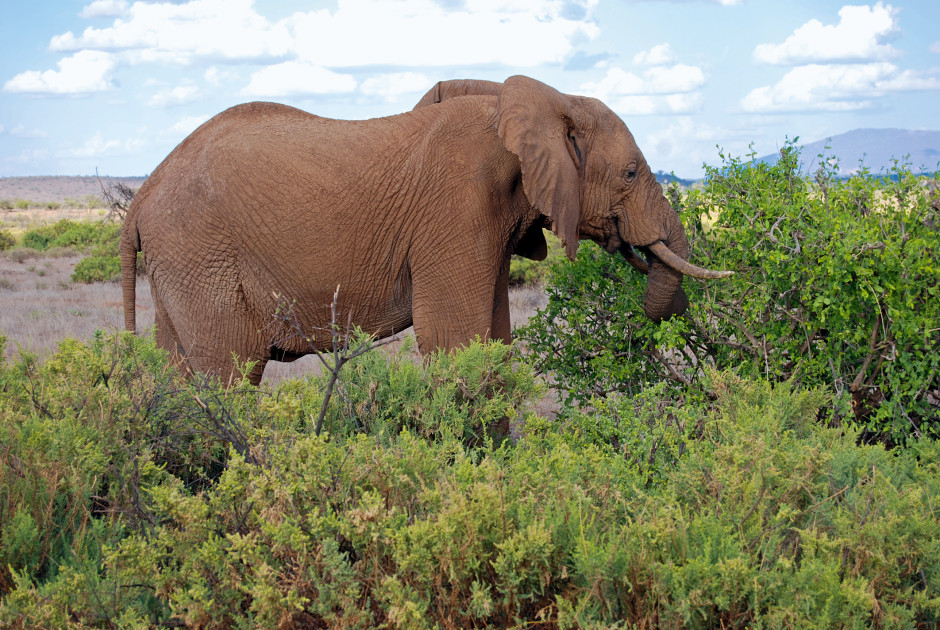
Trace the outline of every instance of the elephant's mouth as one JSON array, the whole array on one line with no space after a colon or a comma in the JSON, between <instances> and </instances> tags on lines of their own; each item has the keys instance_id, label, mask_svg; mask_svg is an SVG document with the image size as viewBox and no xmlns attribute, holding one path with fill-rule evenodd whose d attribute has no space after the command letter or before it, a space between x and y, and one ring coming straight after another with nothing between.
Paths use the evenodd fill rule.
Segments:
<instances>
[{"instance_id":1,"label":"elephant's mouth","mask_svg":"<svg viewBox=\"0 0 940 630\"><path fill-rule=\"evenodd\" d=\"M629 243L623 243L620 248L620 253L635 269L644 274L649 274L653 256L670 268L685 275L701 279L717 279L733 275L734 271L719 271L703 268L688 262L673 252L661 241L657 241L647 246L639 247L640 253Z\"/></svg>"},{"instance_id":2,"label":"elephant's mouth","mask_svg":"<svg viewBox=\"0 0 940 630\"><path fill-rule=\"evenodd\" d=\"M643 251L642 255L630 244L625 242L618 248L621 254L636 270L645 275L648 275L650 268L649 258L650 258L648 251Z\"/></svg>"}]
</instances>

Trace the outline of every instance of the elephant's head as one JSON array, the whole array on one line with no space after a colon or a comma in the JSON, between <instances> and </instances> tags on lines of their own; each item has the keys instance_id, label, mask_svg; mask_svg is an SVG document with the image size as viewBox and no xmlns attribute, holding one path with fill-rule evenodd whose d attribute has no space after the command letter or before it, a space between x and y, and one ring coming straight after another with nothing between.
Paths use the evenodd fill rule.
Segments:
<instances>
[{"instance_id":1,"label":"elephant's head","mask_svg":"<svg viewBox=\"0 0 940 630\"><path fill-rule=\"evenodd\" d=\"M683 274L704 278L718 278L732 273L711 271L686 262L691 250L679 217L666 198L628 128L612 110L596 99L563 94L542 83L524 76L512 76L501 85L488 82L440 82L422 101L431 103L455 96L498 93L498 133L506 147L520 159L523 188L528 201L544 215L563 244L568 257L574 260L579 238L590 238L610 252L620 251L639 271L649 274L643 310L655 322L684 312L689 304L681 285ZM639 257L634 248L646 253L649 263Z\"/></svg>"}]
</instances>

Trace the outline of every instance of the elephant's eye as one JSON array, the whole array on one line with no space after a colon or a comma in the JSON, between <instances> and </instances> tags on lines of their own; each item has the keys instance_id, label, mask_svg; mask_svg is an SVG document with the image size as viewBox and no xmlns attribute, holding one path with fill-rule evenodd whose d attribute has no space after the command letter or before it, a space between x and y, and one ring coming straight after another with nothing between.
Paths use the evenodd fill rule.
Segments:
<instances>
[{"instance_id":1,"label":"elephant's eye","mask_svg":"<svg viewBox=\"0 0 940 630\"><path fill-rule=\"evenodd\" d=\"M637 174L637 170L634 168L629 168L624 171L623 177L628 183L632 183L636 178Z\"/></svg>"}]
</instances>

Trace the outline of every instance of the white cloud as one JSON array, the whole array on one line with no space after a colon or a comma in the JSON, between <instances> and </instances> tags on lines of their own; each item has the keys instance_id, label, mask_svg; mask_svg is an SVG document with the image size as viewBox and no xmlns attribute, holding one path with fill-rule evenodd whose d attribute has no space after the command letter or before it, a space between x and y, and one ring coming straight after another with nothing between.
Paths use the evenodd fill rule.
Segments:
<instances>
[{"instance_id":1,"label":"white cloud","mask_svg":"<svg viewBox=\"0 0 940 630\"><path fill-rule=\"evenodd\" d=\"M327 67L352 67L378 64L410 67L423 66L449 66L475 64L497 64L514 67L530 67L548 63L560 63L573 48L575 42L595 38L600 31L589 17L598 0L580 0L564 3L553 0L532 0L509 2L498 0L467 0L461 8L449 10L430 0L339 0L336 12L321 10L293 16L291 21L296 39L296 51L300 58Z\"/></svg>"},{"instance_id":2,"label":"white cloud","mask_svg":"<svg viewBox=\"0 0 940 630\"><path fill-rule=\"evenodd\" d=\"M85 18L117 17L123 14L127 7L127 0L95 0L84 7L80 13L80 17Z\"/></svg>"},{"instance_id":3,"label":"white cloud","mask_svg":"<svg viewBox=\"0 0 940 630\"><path fill-rule=\"evenodd\" d=\"M36 129L30 129L21 124L20 124L8 130L8 133L13 136L23 138L47 138L48 134L42 130ZM0 127L0 131L2 131L2 127Z\"/></svg>"},{"instance_id":4,"label":"white cloud","mask_svg":"<svg viewBox=\"0 0 940 630\"><path fill-rule=\"evenodd\" d=\"M223 81L232 77L233 73L226 71L222 71L213 65L205 71L204 76L205 81L210 85L215 86L219 86Z\"/></svg>"},{"instance_id":5,"label":"white cloud","mask_svg":"<svg viewBox=\"0 0 940 630\"><path fill-rule=\"evenodd\" d=\"M654 95L692 92L701 88L705 83L704 72L698 67L679 64L672 66L665 66L648 69L641 76L617 67L609 69L602 81L582 84L582 89L602 100L611 96L632 95Z\"/></svg>"},{"instance_id":6,"label":"white cloud","mask_svg":"<svg viewBox=\"0 0 940 630\"><path fill-rule=\"evenodd\" d=\"M448 8L433 0L338 0L336 8L299 12L274 23L253 10L253 0L192 0L183 3L137 1L127 7L121 17L105 28L87 27L79 36L71 31L52 37L49 48L56 53L83 50L122 51L130 62L191 63L194 57L240 60L284 59L295 55L301 60L323 67L336 68L374 65L427 66L490 64L523 67L562 62L578 42L596 37L600 32L590 16L599 0L466 0L457 8ZM87 12L103 12L114 0L100 0L86 7Z\"/></svg>"},{"instance_id":7,"label":"white cloud","mask_svg":"<svg viewBox=\"0 0 940 630\"><path fill-rule=\"evenodd\" d=\"M826 65L812 64L793 68L774 86L765 86L752 90L741 102L742 110L749 112L843 111L863 109L871 106L872 99L881 97L890 92L940 89L940 79L920 76L916 71L900 71L898 67L887 62L868 64L840 64Z\"/></svg>"},{"instance_id":8,"label":"white cloud","mask_svg":"<svg viewBox=\"0 0 940 630\"><path fill-rule=\"evenodd\" d=\"M657 66L675 62L675 57L668 42L654 46L650 50L640 52L633 57L633 65L652 65Z\"/></svg>"},{"instance_id":9,"label":"white cloud","mask_svg":"<svg viewBox=\"0 0 940 630\"><path fill-rule=\"evenodd\" d=\"M581 89L586 95L597 97L614 110L628 115L669 114L689 113L701 109L702 97L700 90L707 82L704 73L699 67L682 64L676 64L671 66L659 66L648 69L640 75L617 67L609 69L604 78L599 81L582 84Z\"/></svg>"},{"instance_id":10,"label":"white cloud","mask_svg":"<svg viewBox=\"0 0 940 630\"><path fill-rule=\"evenodd\" d=\"M291 61L266 67L254 73L249 83L241 92L246 95L260 97L279 97L308 94L327 94L348 93L356 90L357 82L352 76L333 72L315 64L299 61Z\"/></svg>"},{"instance_id":11,"label":"white cloud","mask_svg":"<svg viewBox=\"0 0 940 630\"><path fill-rule=\"evenodd\" d=\"M708 153L713 154L715 144L726 141L734 132L698 121L688 116L679 116L666 127L648 135L643 143L644 149L649 151L651 155L656 155L658 159L668 162L677 157L687 157L693 146L697 147L702 156L698 159L699 164L706 159Z\"/></svg>"},{"instance_id":12,"label":"white cloud","mask_svg":"<svg viewBox=\"0 0 940 630\"><path fill-rule=\"evenodd\" d=\"M253 9L251 0L193 0L182 4L135 2L127 10L124 18L115 20L112 26L99 29L88 26L79 37L70 31L52 38L50 45L51 51L70 51L84 49L127 51L127 56L133 61L162 61L189 63L194 56L238 60L284 57L289 52L292 38L285 24L281 22L273 24Z\"/></svg>"},{"instance_id":13,"label":"white cloud","mask_svg":"<svg viewBox=\"0 0 940 630\"><path fill-rule=\"evenodd\" d=\"M192 116L186 116L177 121L174 125L166 129L163 135L172 138L178 138L187 136L202 124L208 120L212 116L206 115L194 115Z\"/></svg>"},{"instance_id":14,"label":"white cloud","mask_svg":"<svg viewBox=\"0 0 940 630\"><path fill-rule=\"evenodd\" d=\"M366 79L360 87L363 94L381 96L388 102L395 102L401 95L423 93L435 83L423 74L410 72L392 73Z\"/></svg>"},{"instance_id":15,"label":"white cloud","mask_svg":"<svg viewBox=\"0 0 940 630\"><path fill-rule=\"evenodd\" d=\"M744 3L747 0L625 0L628 2L643 2L674 3L684 3L702 2L706 3L719 4L723 6L736 6Z\"/></svg>"},{"instance_id":16,"label":"white cloud","mask_svg":"<svg viewBox=\"0 0 940 630\"><path fill-rule=\"evenodd\" d=\"M933 53L940 54L940 41L937 41L930 45L929 50Z\"/></svg>"},{"instance_id":17,"label":"white cloud","mask_svg":"<svg viewBox=\"0 0 940 630\"><path fill-rule=\"evenodd\" d=\"M199 98L200 94L199 89L193 85L182 85L176 87L158 92L151 97L148 101L148 105L158 107L165 107L181 105L193 102Z\"/></svg>"},{"instance_id":18,"label":"white cloud","mask_svg":"<svg viewBox=\"0 0 940 630\"><path fill-rule=\"evenodd\" d=\"M135 138L113 139L107 140L102 137L101 132L97 132L80 146L63 149L56 153L56 157L63 158L98 158L106 156L125 155L133 153L146 145L145 141Z\"/></svg>"},{"instance_id":19,"label":"white cloud","mask_svg":"<svg viewBox=\"0 0 940 630\"><path fill-rule=\"evenodd\" d=\"M703 99L701 93L691 93L689 94L653 95L640 95L611 97L604 101L611 109L625 117L641 115L668 114L686 114L701 110Z\"/></svg>"},{"instance_id":20,"label":"white cloud","mask_svg":"<svg viewBox=\"0 0 940 630\"><path fill-rule=\"evenodd\" d=\"M113 56L104 52L89 50L82 50L57 62L59 70L27 71L19 74L4 83L3 90L7 92L60 95L77 95L105 91L113 88L112 77L116 62Z\"/></svg>"},{"instance_id":21,"label":"white cloud","mask_svg":"<svg viewBox=\"0 0 940 630\"><path fill-rule=\"evenodd\" d=\"M838 25L825 25L814 19L799 27L781 44L759 44L752 53L756 61L777 65L794 65L818 62L881 61L898 56L898 51L888 42L899 30L897 20L898 10L879 1L875 6L844 6L839 12L840 20Z\"/></svg>"}]
</instances>

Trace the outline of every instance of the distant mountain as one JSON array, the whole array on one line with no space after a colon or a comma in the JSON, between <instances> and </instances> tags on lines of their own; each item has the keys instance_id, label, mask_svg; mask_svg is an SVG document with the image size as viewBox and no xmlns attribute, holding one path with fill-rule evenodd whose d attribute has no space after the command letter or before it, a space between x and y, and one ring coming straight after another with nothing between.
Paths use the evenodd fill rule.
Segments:
<instances>
[{"instance_id":1,"label":"distant mountain","mask_svg":"<svg viewBox=\"0 0 940 630\"><path fill-rule=\"evenodd\" d=\"M809 143L798 143L802 148L800 156L804 172L814 172L819 164L819 155L838 158L841 175L849 176L858 170L860 160L873 174L886 173L896 159L911 163L911 171L932 173L940 169L940 131L892 129L858 129L826 139ZM756 161L774 164L779 158L779 153L761 157Z\"/></svg>"},{"instance_id":2,"label":"distant mountain","mask_svg":"<svg viewBox=\"0 0 940 630\"><path fill-rule=\"evenodd\" d=\"M671 173L667 173L660 170L655 173L656 180L661 184L668 184L675 181L683 188L688 188L697 180L680 178Z\"/></svg>"}]
</instances>

